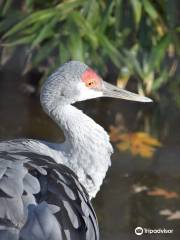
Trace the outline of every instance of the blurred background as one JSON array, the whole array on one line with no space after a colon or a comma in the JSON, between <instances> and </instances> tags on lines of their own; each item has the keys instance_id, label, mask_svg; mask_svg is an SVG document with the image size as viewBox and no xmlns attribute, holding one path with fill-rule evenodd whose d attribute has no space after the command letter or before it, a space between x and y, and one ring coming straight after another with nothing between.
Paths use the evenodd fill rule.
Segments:
<instances>
[{"instance_id":1,"label":"blurred background","mask_svg":"<svg viewBox=\"0 0 180 240\"><path fill-rule=\"evenodd\" d=\"M53 70L70 59L83 61L98 71L104 79L118 86L150 97L155 101L151 104L147 104L107 99L92 100L76 104L76 106L84 111L109 132L115 152L112 158L112 166L109 170L101 190L93 201L99 221L101 235L103 240L136 239L134 232L135 227L139 226L152 229L165 228L174 230L173 234L142 235L140 239L170 239L175 240L180 238L180 110L180 68L179 64L180 48L180 0L128 0L100 1L68 0L61 1L55 0L23 0L0 0L0 136L0 140L22 137L41 139L60 142L64 139L62 132L42 111L39 101L39 90L42 83Z\"/></svg>"}]
</instances>

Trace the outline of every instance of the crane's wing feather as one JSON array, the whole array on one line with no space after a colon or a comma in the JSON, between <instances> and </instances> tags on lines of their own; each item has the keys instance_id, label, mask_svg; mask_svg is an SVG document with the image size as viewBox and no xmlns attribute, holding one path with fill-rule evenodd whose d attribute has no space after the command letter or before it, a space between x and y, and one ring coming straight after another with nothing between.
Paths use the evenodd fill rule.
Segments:
<instances>
[{"instance_id":1,"label":"crane's wing feather","mask_svg":"<svg viewBox=\"0 0 180 240\"><path fill-rule=\"evenodd\" d=\"M61 164L57 164L52 158L36 153L25 151L18 140L19 147L17 151L13 151L11 143L15 145L16 141L0 142L0 239L7 240L63 240L83 240L87 239L95 240L99 239L99 231L96 216L85 189L79 182L75 174L68 168Z\"/></svg>"}]
</instances>

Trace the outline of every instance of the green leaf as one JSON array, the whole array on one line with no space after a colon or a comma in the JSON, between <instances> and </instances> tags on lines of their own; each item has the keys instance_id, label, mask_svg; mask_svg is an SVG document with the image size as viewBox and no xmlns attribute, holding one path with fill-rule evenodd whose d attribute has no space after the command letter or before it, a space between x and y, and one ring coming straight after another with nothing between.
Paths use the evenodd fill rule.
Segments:
<instances>
[{"instance_id":1,"label":"green leaf","mask_svg":"<svg viewBox=\"0 0 180 240\"><path fill-rule=\"evenodd\" d=\"M134 55L131 51L127 50L124 50L125 56L125 60L128 67L129 65L129 70L130 68L132 72L133 70L135 74L136 72L137 76L138 74L141 79L145 78L144 77L143 71L141 66L135 55L135 53Z\"/></svg>"},{"instance_id":2,"label":"green leaf","mask_svg":"<svg viewBox=\"0 0 180 240\"><path fill-rule=\"evenodd\" d=\"M41 22L37 22L37 23L32 25L32 26L25 28L21 33L20 31L18 35L22 34L25 35L35 34L37 36L42 29L42 23Z\"/></svg>"},{"instance_id":3,"label":"green leaf","mask_svg":"<svg viewBox=\"0 0 180 240\"><path fill-rule=\"evenodd\" d=\"M154 20L158 19L159 15L157 11L153 5L150 1L151 0L142 0L143 5L145 10L147 13L152 19L153 20Z\"/></svg>"},{"instance_id":4,"label":"green leaf","mask_svg":"<svg viewBox=\"0 0 180 240\"><path fill-rule=\"evenodd\" d=\"M115 30L118 34L120 31L120 27L122 23L123 7L123 1L121 0L116 0L115 13L115 20L116 18L115 25Z\"/></svg>"},{"instance_id":5,"label":"green leaf","mask_svg":"<svg viewBox=\"0 0 180 240\"><path fill-rule=\"evenodd\" d=\"M54 35L54 31L52 29L56 22L56 19L53 19L52 21L45 23L44 27L43 27L35 39L32 43L31 45L31 49L35 48L36 46L44 40L49 38L53 36Z\"/></svg>"},{"instance_id":6,"label":"green leaf","mask_svg":"<svg viewBox=\"0 0 180 240\"><path fill-rule=\"evenodd\" d=\"M114 7L115 6L115 2L113 1L112 1L103 17L102 22L98 28L99 31L104 32L110 22L111 15Z\"/></svg>"},{"instance_id":7,"label":"green leaf","mask_svg":"<svg viewBox=\"0 0 180 240\"><path fill-rule=\"evenodd\" d=\"M91 1L86 1L86 5L88 5L84 7L86 8L83 8L84 12L85 12L85 16L87 15L86 19L89 23L91 26L95 27L99 26L98 25L101 21L102 20L101 17L100 7L98 1L94 0Z\"/></svg>"},{"instance_id":8,"label":"green leaf","mask_svg":"<svg viewBox=\"0 0 180 240\"><path fill-rule=\"evenodd\" d=\"M70 56L68 48L64 45L65 44L61 42L59 46L59 58L60 64L62 64L69 60Z\"/></svg>"},{"instance_id":9,"label":"green leaf","mask_svg":"<svg viewBox=\"0 0 180 240\"><path fill-rule=\"evenodd\" d=\"M31 36L26 36L18 39L18 40L13 41L13 39L11 42L7 42L1 45L6 46L8 47L9 45L9 47L12 46L10 47L24 44L29 44L34 40L35 36L36 35L29 35Z\"/></svg>"},{"instance_id":10,"label":"green leaf","mask_svg":"<svg viewBox=\"0 0 180 240\"><path fill-rule=\"evenodd\" d=\"M66 14L70 12L76 8L81 6L81 5L87 1L84 0L67 0L69 1L64 1L56 6L56 9L60 10Z\"/></svg>"},{"instance_id":11,"label":"green leaf","mask_svg":"<svg viewBox=\"0 0 180 240\"><path fill-rule=\"evenodd\" d=\"M157 78L153 81L152 90L153 92L157 92L157 90L160 90L158 89L168 81L169 75L167 70L164 70L158 78Z\"/></svg>"},{"instance_id":12,"label":"green leaf","mask_svg":"<svg viewBox=\"0 0 180 240\"><path fill-rule=\"evenodd\" d=\"M164 58L167 48L170 43L171 39L169 35L164 35L166 36L162 37L155 47L153 47L150 57L149 64L149 71L151 71L155 69L155 68L159 68L163 58Z\"/></svg>"},{"instance_id":13,"label":"green leaf","mask_svg":"<svg viewBox=\"0 0 180 240\"><path fill-rule=\"evenodd\" d=\"M119 52L116 48L109 40L104 34L100 33L98 33L98 38L101 46L108 55L108 56L114 64L118 67L120 67L121 63L120 59L121 57Z\"/></svg>"},{"instance_id":14,"label":"green leaf","mask_svg":"<svg viewBox=\"0 0 180 240\"><path fill-rule=\"evenodd\" d=\"M2 16L6 15L6 14L10 7L12 3L12 0L6 0L4 6L2 7L2 11L1 12Z\"/></svg>"},{"instance_id":15,"label":"green leaf","mask_svg":"<svg viewBox=\"0 0 180 240\"><path fill-rule=\"evenodd\" d=\"M4 34L3 39L4 39L11 36L16 33L20 31L23 31L25 28L30 26L31 25L40 21L43 21L48 19L55 15L56 15L56 11L53 10L55 9L45 9L47 10L42 10L35 12L31 14L23 20L18 23L7 32Z\"/></svg>"},{"instance_id":16,"label":"green leaf","mask_svg":"<svg viewBox=\"0 0 180 240\"><path fill-rule=\"evenodd\" d=\"M71 58L74 60L78 60L83 62L84 61L83 50L83 45L82 40L80 34L76 31L74 31L70 36L69 46L69 50L71 54Z\"/></svg>"},{"instance_id":17,"label":"green leaf","mask_svg":"<svg viewBox=\"0 0 180 240\"><path fill-rule=\"evenodd\" d=\"M139 0L131 0L132 8L133 6L134 16L136 27L139 25L141 19L142 13L142 2Z\"/></svg>"},{"instance_id":18,"label":"green leaf","mask_svg":"<svg viewBox=\"0 0 180 240\"><path fill-rule=\"evenodd\" d=\"M94 49L95 48L96 48L98 44L98 40L95 32L92 27L86 19L81 15L77 12L73 12L75 13L72 13L71 17L72 19L80 29L80 33L81 31L83 36L83 33L86 37L91 43Z\"/></svg>"}]
</instances>

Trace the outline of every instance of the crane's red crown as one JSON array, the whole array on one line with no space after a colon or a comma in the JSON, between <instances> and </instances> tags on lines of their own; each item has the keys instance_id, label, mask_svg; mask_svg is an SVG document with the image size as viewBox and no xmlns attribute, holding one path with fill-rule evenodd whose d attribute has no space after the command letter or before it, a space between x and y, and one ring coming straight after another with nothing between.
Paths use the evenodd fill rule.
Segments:
<instances>
[{"instance_id":1,"label":"crane's red crown","mask_svg":"<svg viewBox=\"0 0 180 240\"><path fill-rule=\"evenodd\" d=\"M81 77L82 81L85 83L86 87L91 88L97 88L97 89L101 87L101 83L102 81L101 79L96 72L89 68L85 71L84 71Z\"/></svg>"}]
</instances>

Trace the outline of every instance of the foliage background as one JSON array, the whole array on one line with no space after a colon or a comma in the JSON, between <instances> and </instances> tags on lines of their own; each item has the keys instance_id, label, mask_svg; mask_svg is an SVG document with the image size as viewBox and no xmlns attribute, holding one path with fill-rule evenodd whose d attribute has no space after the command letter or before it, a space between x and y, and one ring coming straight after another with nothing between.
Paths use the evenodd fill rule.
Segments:
<instances>
[{"instance_id":1,"label":"foliage background","mask_svg":"<svg viewBox=\"0 0 180 240\"><path fill-rule=\"evenodd\" d=\"M179 56L180 52L179 37L180 1L176 0L98 0L68 0L64 1L46 0L0 0L0 53L1 57L0 78L0 138L5 139L26 137L61 142L63 141L63 135L58 127L43 113L39 103L39 95L31 94L34 90L38 93L38 88L41 83L56 67L70 59L78 59L97 69L106 80L115 83L119 86L147 95L155 99L153 104L139 104L134 102L118 101L109 98L78 103L78 107L109 131L115 152L112 158L112 166L109 170L101 190L93 202L96 210L103 239L132 239L134 235L134 228L138 226L155 228L175 229L171 239L179 239L180 233L180 207L179 203L180 193L180 163L179 159L180 153L180 114L179 110L180 102ZM41 76L41 82L38 81Z\"/></svg>"},{"instance_id":2,"label":"foliage background","mask_svg":"<svg viewBox=\"0 0 180 240\"><path fill-rule=\"evenodd\" d=\"M173 97L176 103L180 106L180 99L179 95L180 85L178 62L180 51L179 35L180 29L179 21L180 17L180 2L177 0L133 0L125 1L121 0L107 1L101 0L97 1L73 0L58 1L28 0L22 1L0 0L0 12L1 20L0 25L1 43L1 65L6 63L18 46L23 46L26 56L23 73L27 73L35 68L42 73L42 80L47 77L53 69L70 59L77 59L97 68L100 73L111 81L113 76L120 87L125 87L130 82L139 93L153 96L157 101L162 89L166 88Z\"/></svg>"}]
</instances>

